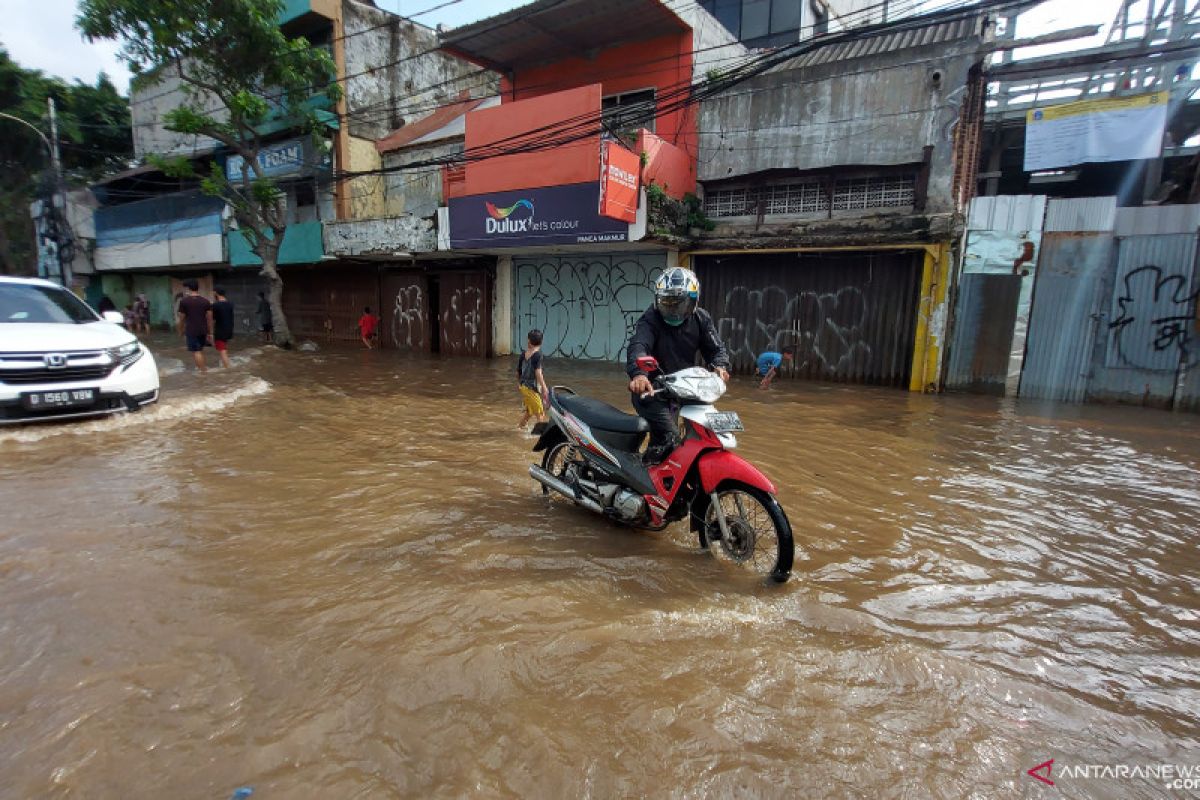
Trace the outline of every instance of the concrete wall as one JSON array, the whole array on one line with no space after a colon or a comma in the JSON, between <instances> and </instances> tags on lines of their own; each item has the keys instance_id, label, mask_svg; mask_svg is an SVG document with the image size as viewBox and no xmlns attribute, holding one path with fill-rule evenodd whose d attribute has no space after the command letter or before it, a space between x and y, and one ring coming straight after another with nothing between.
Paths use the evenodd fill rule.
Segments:
<instances>
[{"instance_id":1,"label":"concrete wall","mask_svg":"<svg viewBox=\"0 0 1200 800\"><path fill-rule=\"evenodd\" d=\"M672 5L673 12L686 22L693 29L693 83L704 79L709 70L727 68L739 58L747 54L748 50L714 17L696 3Z\"/></svg>"},{"instance_id":2,"label":"concrete wall","mask_svg":"<svg viewBox=\"0 0 1200 800\"><path fill-rule=\"evenodd\" d=\"M387 173L383 176L386 216L410 215L421 218L434 216L438 207L446 204L442 189L442 168L433 167ZM384 167L393 168L419 161L463 153L463 140L458 139L423 147L411 148L385 154L383 160Z\"/></svg>"},{"instance_id":3,"label":"concrete wall","mask_svg":"<svg viewBox=\"0 0 1200 800\"><path fill-rule=\"evenodd\" d=\"M883 9L879 0L825 0L830 11L829 30L831 32L869 24L875 24L883 21ZM810 26L813 21L812 9L804 8L803 26ZM893 9L889 17L893 19L899 14L899 9ZM891 6L896 7L901 4L893 2Z\"/></svg>"},{"instance_id":4,"label":"concrete wall","mask_svg":"<svg viewBox=\"0 0 1200 800\"><path fill-rule=\"evenodd\" d=\"M130 102L135 155L139 160L150 154L183 155L211 151L218 146L217 141L204 137L189 136L169 131L164 126L163 117L166 113L188 102L190 97L201 109L208 110L220 108L220 103L211 95L186 88L176 75L165 69L155 75L139 80L136 88L131 87L131 98ZM218 118L225 115L217 112Z\"/></svg>"},{"instance_id":5,"label":"concrete wall","mask_svg":"<svg viewBox=\"0 0 1200 800\"><path fill-rule=\"evenodd\" d=\"M436 234L432 220L410 216L391 217L326 223L324 227L325 251L330 254L345 257L372 255L392 255L398 252L430 252L436 249Z\"/></svg>"},{"instance_id":6,"label":"concrete wall","mask_svg":"<svg viewBox=\"0 0 1200 800\"><path fill-rule=\"evenodd\" d=\"M959 113L970 67L978 60L973 53L976 41L889 52L885 54L760 75L703 104L700 112L701 148L699 160L701 181L722 180L772 169L820 170L857 165L892 165L921 163L925 145L933 145L927 211L953 211L953 129ZM940 71L940 85L935 86L931 76Z\"/></svg>"},{"instance_id":7,"label":"concrete wall","mask_svg":"<svg viewBox=\"0 0 1200 800\"><path fill-rule=\"evenodd\" d=\"M456 98L465 90L478 97L494 94L497 78L489 73L478 75L480 67L439 52L417 55L438 47L437 34L431 29L355 0L344 0L343 19L346 47L346 99L351 118L349 130L353 136L376 141L406 123L427 115L438 105Z\"/></svg>"},{"instance_id":8,"label":"concrete wall","mask_svg":"<svg viewBox=\"0 0 1200 800\"><path fill-rule=\"evenodd\" d=\"M350 195L351 219L365 219L383 216L385 212L384 207L383 176L375 174L350 180L346 185ZM349 170L353 172L378 170L383 163L373 141L349 136Z\"/></svg>"}]
</instances>

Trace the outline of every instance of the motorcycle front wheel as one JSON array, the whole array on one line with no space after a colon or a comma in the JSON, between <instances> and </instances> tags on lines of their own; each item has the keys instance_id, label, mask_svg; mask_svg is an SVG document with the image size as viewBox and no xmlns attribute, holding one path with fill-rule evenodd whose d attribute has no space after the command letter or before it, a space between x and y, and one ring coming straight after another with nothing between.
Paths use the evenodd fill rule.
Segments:
<instances>
[{"instance_id":1,"label":"motorcycle front wheel","mask_svg":"<svg viewBox=\"0 0 1200 800\"><path fill-rule=\"evenodd\" d=\"M726 483L717 491L717 498L724 513L729 534L728 538L722 537L717 515L717 505L710 501L707 506L703 522L698 531L700 546L722 559L754 571L777 583L783 583L790 577L794 556L794 542L790 524L781 506L773 496L759 489L740 483Z\"/></svg>"}]
</instances>

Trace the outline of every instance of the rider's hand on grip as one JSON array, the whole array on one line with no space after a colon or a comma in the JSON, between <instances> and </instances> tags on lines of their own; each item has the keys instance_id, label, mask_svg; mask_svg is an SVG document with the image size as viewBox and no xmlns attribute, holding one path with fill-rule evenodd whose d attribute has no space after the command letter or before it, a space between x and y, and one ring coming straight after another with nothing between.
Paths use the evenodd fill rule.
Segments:
<instances>
[{"instance_id":1,"label":"rider's hand on grip","mask_svg":"<svg viewBox=\"0 0 1200 800\"><path fill-rule=\"evenodd\" d=\"M649 379L643 375L637 375L629 382L629 388L632 393L645 397L653 392L653 388Z\"/></svg>"}]
</instances>

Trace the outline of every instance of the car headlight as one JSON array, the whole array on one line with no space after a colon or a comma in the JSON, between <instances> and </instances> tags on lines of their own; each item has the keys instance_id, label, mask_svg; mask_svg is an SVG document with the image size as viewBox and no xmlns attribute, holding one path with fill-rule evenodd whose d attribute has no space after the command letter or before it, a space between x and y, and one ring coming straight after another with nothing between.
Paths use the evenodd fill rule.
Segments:
<instances>
[{"instance_id":1,"label":"car headlight","mask_svg":"<svg viewBox=\"0 0 1200 800\"><path fill-rule=\"evenodd\" d=\"M115 360L126 366L136 362L142 355L144 351L139 342L135 340L113 348L108 348L108 354Z\"/></svg>"}]
</instances>

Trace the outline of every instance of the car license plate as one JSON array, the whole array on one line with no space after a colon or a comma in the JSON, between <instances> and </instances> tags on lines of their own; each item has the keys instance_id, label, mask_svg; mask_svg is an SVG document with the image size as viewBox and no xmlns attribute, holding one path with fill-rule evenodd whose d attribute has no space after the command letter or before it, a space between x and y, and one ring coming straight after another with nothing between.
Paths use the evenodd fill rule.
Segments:
<instances>
[{"instance_id":1,"label":"car license plate","mask_svg":"<svg viewBox=\"0 0 1200 800\"><path fill-rule=\"evenodd\" d=\"M54 391L33 392L23 394L22 398L25 408L32 410L84 406L91 405L95 402L96 394L96 389L92 388Z\"/></svg>"},{"instance_id":2,"label":"car license plate","mask_svg":"<svg viewBox=\"0 0 1200 800\"><path fill-rule=\"evenodd\" d=\"M733 412L720 412L707 414L707 425L713 432L720 433L739 431L743 431L744 427L737 413Z\"/></svg>"}]
</instances>

